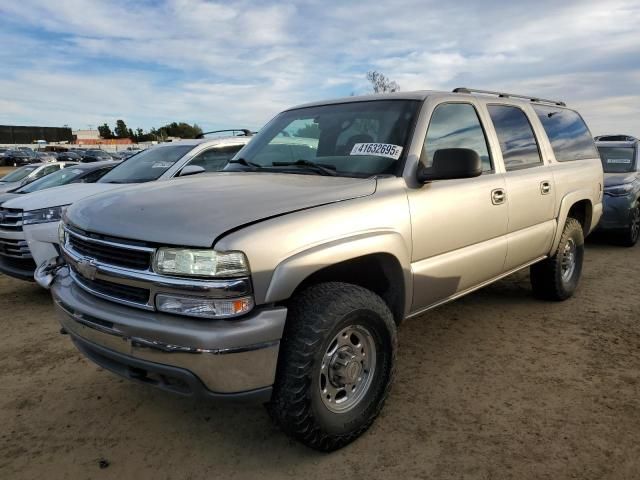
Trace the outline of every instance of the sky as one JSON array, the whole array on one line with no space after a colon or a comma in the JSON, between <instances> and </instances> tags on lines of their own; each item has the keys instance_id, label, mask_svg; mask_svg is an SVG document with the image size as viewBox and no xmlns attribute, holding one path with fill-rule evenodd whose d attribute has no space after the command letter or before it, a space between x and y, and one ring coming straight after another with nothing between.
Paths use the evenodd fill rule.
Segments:
<instances>
[{"instance_id":1,"label":"sky","mask_svg":"<svg viewBox=\"0 0 640 480\"><path fill-rule=\"evenodd\" d=\"M366 71L377 70L399 83L403 91L428 89L447 90L463 86L561 99L582 113L594 134L625 133L640 137L640 0L559 1L541 0L455 2L400 0L386 1L304 0L279 3L270 1L140 0L20 0L0 3L0 124L62 126L84 129L123 118L129 127L147 129L175 121L195 122L206 130L222 128L259 128L283 108L311 101L369 92Z\"/></svg>"}]
</instances>

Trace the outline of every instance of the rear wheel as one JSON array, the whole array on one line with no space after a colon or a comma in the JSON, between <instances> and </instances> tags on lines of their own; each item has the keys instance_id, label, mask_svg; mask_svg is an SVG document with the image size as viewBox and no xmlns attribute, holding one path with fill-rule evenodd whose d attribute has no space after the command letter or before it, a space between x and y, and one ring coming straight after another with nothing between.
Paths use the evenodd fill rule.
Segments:
<instances>
[{"instance_id":1,"label":"rear wheel","mask_svg":"<svg viewBox=\"0 0 640 480\"><path fill-rule=\"evenodd\" d=\"M543 299L561 301L571 297L577 288L581 274L584 254L584 233L581 225L575 218L568 218L565 224L561 238L556 252L552 257L531 266L530 271L531 284L535 295Z\"/></svg>"},{"instance_id":2,"label":"rear wheel","mask_svg":"<svg viewBox=\"0 0 640 480\"><path fill-rule=\"evenodd\" d=\"M388 393L393 377L396 348L396 326L390 310L381 298L369 290L350 284L333 282L313 285L292 300L279 356L277 377L271 402L267 405L271 415L285 432L310 447L324 451L330 451L343 447L365 432L377 416Z\"/></svg>"}]
</instances>

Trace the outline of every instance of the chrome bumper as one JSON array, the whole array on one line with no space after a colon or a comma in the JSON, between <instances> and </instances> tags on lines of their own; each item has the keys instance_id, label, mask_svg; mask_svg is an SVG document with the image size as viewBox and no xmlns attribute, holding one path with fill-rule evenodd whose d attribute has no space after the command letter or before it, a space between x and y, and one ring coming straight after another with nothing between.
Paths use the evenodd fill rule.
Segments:
<instances>
[{"instance_id":1,"label":"chrome bumper","mask_svg":"<svg viewBox=\"0 0 640 480\"><path fill-rule=\"evenodd\" d=\"M195 375L209 392L216 394L235 394L270 387L274 382L280 339L283 331L286 314L286 308L276 308L256 310L247 316L236 320L202 320L144 311L102 300L91 295L76 286L69 274L68 267L63 267L57 273L51 289L60 324L72 337L107 350L123 358L132 359L132 367L137 368L138 362L150 362L155 365L174 367Z\"/></svg>"}]
</instances>

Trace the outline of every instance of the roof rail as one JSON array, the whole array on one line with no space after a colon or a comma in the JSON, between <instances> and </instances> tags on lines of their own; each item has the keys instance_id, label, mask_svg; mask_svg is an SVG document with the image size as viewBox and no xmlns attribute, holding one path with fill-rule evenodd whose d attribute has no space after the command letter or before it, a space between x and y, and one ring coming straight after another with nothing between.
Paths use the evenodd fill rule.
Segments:
<instances>
[{"instance_id":1,"label":"roof rail","mask_svg":"<svg viewBox=\"0 0 640 480\"><path fill-rule=\"evenodd\" d=\"M204 132L200 134L195 138L199 139L203 139L205 135L217 133L230 132L241 132L241 134L236 136L251 136L255 133L248 129L224 129L222 130L218 130L214 131Z\"/></svg>"},{"instance_id":2,"label":"roof rail","mask_svg":"<svg viewBox=\"0 0 640 480\"><path fill-rule=\"evenodd\" d=\"M594 141L619 141L634 142L639 140L635 137L630 135L620 134L610 134L606 135L602 135L594 137Z\"/></svg>"},{"instance_id":3,"label":"roof rail","mask_svg":"<svg viewBox=\"0 0 640 480\"><path fill-rule=\"evenodd\" d=\"M464 87L458 87L453 90L454 93L465 93L470 94L475 93L489 95L495 95L502 98L509 98L524 99L529 100L532 102L553 104L559 106L566 106L566 103L561 101L545 99L541 98L507 93L494 91L476 89L472 89Z\"/></svg>"}]
</instances>

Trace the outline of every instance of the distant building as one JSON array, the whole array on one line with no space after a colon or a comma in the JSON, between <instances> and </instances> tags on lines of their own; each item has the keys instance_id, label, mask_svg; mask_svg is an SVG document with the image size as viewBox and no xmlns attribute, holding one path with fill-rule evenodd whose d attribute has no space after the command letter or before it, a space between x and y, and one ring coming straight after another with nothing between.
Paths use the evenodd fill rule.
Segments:
<instances>
[{"instance_id":1,"label":"distant building","mask_svg":"<svg viewBox=\"0 0 640 480\"><path fill-rule=\"evenodd\" d=\"M0 144L29 144L43 140L50 143L69 142L73 142L73 135L71 129L66 127L52 127L30 126L20 126L0 125Z\"/></svg>"},{"instance_id":2,"label":"distant building","mask_svg":"<svg viewBox=\"0 0 640 480\"><path fill-rule=\"evenodd\" d=\"M98 140L101 138L98 130L76 130L72 132L76 141L89 140Z\"/></svg>"},{"instance_id":3,"label":"distant building","mask_svg":"<svg viewBox=\"0 0 640 480\"><path fill-rule=\"evenodd\" d=\"M103 139L99 134L99 130L77 130L73 132L74 139L74 143L80 145L114 145L131 144L132 140L128 138Z\"/></svg>"}]
</instances>

